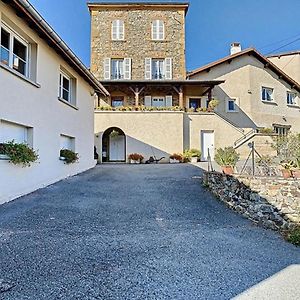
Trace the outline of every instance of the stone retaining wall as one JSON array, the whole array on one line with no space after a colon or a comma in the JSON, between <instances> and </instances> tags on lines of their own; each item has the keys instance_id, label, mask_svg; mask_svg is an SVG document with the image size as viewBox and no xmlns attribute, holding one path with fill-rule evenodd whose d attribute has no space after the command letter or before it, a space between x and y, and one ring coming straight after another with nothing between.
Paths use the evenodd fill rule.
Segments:
<instances>
[{"instance_id":1,"label":"stone retaining wall","mask_svg":"<svg viewBox=\"0 0 300 300\"><path fill-rule=\"evenodd\" d=\"M205 172L203 182L220 200L226 203L229 207L255 222L265 227L278 230L286 230L300 223L300 180L290 179L285 179L277 177L262 177L240 176L230 176L215 172Z\"/></svg>"}]
</instances>

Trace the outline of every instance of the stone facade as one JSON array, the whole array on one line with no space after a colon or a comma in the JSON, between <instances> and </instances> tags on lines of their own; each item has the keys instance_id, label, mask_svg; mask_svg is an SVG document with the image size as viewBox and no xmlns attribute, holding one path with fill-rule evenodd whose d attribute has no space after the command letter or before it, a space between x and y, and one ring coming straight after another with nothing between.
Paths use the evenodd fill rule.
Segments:
<instances>
[{"instance_id":1,"label":"stone facade","mask_svg":"<svg viewBox=\"0 0 300 300\"><path fill-rule=\"evenodd\" d=\"M145 58L172 58L173 62L173 79L184 80L186 76L185 61L185 6L174 7L144 6L128 9L128 7L106 7L94 5L90 6L91 14L91 72L100 80L104 80L104 58L132 58L132 71L131 76L132 80L141 80L145 78ZM165 39L161 41L152 41L151 34L152 22L155 20L163 20L165 25ZM125 35L124 40L118 41L112 41L112 37L111 33L112 27L112 21L117 19L123 20L125 27Z\"/></svg>"},{"instance_id":2,"label":"stone facade","mask_svg":"<svg viewBox=\"0 0 300 300\"><path fill-rule=\"evenodd\" d=\"M222 201L226 203L229 207L255 222L267 228L279 230L285 230L291 228L296 224L300 225L300 181L293 179L287 179L272 177L230 176L215 172L208 172L204 174L204 184L209 187L214 194Z\"/></svg>"}]
</instances>

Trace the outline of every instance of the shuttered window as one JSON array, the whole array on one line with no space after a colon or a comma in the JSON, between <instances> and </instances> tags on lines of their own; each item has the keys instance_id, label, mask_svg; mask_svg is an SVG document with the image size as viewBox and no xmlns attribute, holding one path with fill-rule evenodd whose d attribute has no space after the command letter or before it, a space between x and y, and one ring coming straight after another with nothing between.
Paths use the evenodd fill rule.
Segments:
<instances>
[{"instance_id":1,"label":"shuttered window","mask_svg":"<svg viewBox=\"0 0 300 300\"><path fill-rule=\"evenodd\" d=\"M125 58L117 59L105 58L104 61L104 79L107 80L118 80L122 79L129 80L131 79L131 70L132 70L131 66L132 62L131 58Z\"/></svg>"},{"instance_id":2,"label":"shuttered window","mask_svg":"<svg viewBox=\"0 0 300 300\"><path fill-rule=\"evenodd\" d=\"M164 79L168 80L172 80L173 77L172 72L173 68L172 63L172 58L158 59L146 58L145 61L145 79L148 80L164 80Z\"/></svg>"},{"instance_id":3,"label":"shuttered window","mask_svg":"<svg viewBox=\"0 0 300 300\"><path fill-rule=\"evenodd\" d=\"M164 40L165 36L164 22L161 20L156 20L152 22L152 40Z\"/></svg>"},{"instance_id":4,"label":"shuttered window","mask_svg":"<svg viewBox=\"0 0 300 300\"><path fill-rule=\"evenodd\" d=\"M114 20L112 23L112 40L124 40L124 21L122 20Z\"/></svg>"}]
</instances>

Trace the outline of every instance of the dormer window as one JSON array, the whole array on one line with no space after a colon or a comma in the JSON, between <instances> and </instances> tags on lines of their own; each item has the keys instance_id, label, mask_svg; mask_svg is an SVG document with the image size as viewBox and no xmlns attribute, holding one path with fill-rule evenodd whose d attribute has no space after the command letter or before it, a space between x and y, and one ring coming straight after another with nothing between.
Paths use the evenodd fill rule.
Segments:
<instances>
[{"instance_id":1,"label":"dormer window","mask_svg":"<svg viewBox=\"0 0 300 300\"><path fill-rule=\"evenodd\" d=\"M161 20L156 20L152 22L152 40L159 41L163 40L165 39L165 35L164 22Z\"/></svg>"},{"instance_id":2,"label":"dormer window","mask_svg":"<svg viewBox=\"0 0 300 300\"><path fill-rule=\"evenodd\" d=\"M122 20L114 20L112 23L112 40L116 40L114 41L120 40L124 40L124 30L125 32L124 25L124 21Z\"/></svg>"}]
</instances>

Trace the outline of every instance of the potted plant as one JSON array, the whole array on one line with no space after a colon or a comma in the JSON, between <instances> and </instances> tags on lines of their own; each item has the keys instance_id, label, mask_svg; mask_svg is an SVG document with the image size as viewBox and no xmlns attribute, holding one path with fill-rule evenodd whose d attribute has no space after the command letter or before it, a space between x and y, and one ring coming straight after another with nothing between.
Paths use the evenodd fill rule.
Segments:
<instances>
[{"instance_id":1,"label":"potted plant","mask_svg":"<svg viewBox=\"0 0 300 300\"><path fill-rule=\"evenodd\" d=\"M135 153L133 153L129 155L128 158L130 163L133 164L141 164L141 163L144 158L141 154Z\"/></svg>"},{"instance_id":2,"label":"potted plant","mask_svg":"<svg viewBox=\"0 0 300 300\"><path fill-rule=\"evenodd\" d=\"M282 174L285 179L293 177L292 176L292 170L295 166L294 162L290 160L291 161L284 162L281 164L283 168L281 171L282 171Z\"/></svg>"},{"instance_id":3,"label":"potted plant","mask_svg":"<svg viewBox=\"0 0 300 300\"><path fill-rule=\"evenodd\" d=\"M74 163L79 160L78 154L71 150L67 149L61 149L60 152L60 160L62 160L66 163L64 164L70 164Z\"/></svg>"},{"instance_id":4,"label":"potted plant","mask_svg":"<svg viewBox=\"0 0 300 300\"><path fill-rule=\"evenodd\" d=\"M208 107L208 108L210 111L214 111L214 110L219 104L219 100L215 99L213 99L209 102Z\"/></svg>"},{"instance_id":5,"label":"potted plant","mask_svg":"<svg viewBox=\"0 0 300 300\"><path fill-rule=\"evenodd\" d=\"M201 156L201 154L200 150L196 149L191 149L189 150L191 162L193 163L197 163L198 161Z\"/></svg>"},{"instance_id":6,"label":"potted plant","mask_svg":"<svg viewBox=\"0 0 300 300\"><path fill-rule=\"evenodd\" d=\"M300 177L300 154L299 157L296 158L295 163L295 168L292 172L293 177L299 179Z\"/></svg>"},{"instance_id":7,"label":"potted plant","mask_svg":"<svg viewBox=\"0 0 300 300\"><path fill-rule=\"evenodd\" d=\"M13 141L9 142L0 144L0 152L2 159L8 159L10 163L14 164L15 165L21 165L24 167L28 167L32 165L30 164L38 160L38 154L30 147L27 144L23 143L16 143Z\"/></svg>"},{"instance_id":8,"label":"potted plant","mask_svg":"<svg viewBox=\"0 0 300 300\"><path fill-rule=\"evenodd\" d=\"M177 154L175 153L171 155L170 158L170 163L178 163L182 162L183 158L181 154Z\"/></svg>"},{"instance_id":9,"label":"potted plant","mask_svg":"<svg viewBox=\"0 0 300 300\"><path fill-rule=\"evenodd\" d=\"M236 165L238 161L240 156L239 155L233 147L226 147L223 149L221 148L217 149L215 157L215 161L216 161L218 165L220 165L224 174L231 175L233 174L234 168Z\"/></svg>"}]
</instances>

